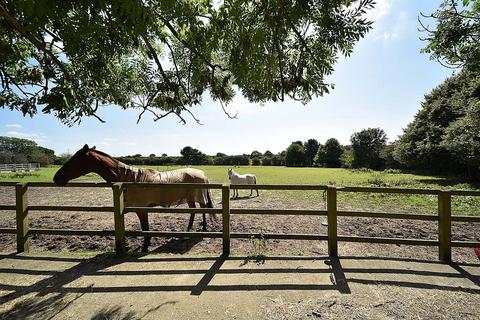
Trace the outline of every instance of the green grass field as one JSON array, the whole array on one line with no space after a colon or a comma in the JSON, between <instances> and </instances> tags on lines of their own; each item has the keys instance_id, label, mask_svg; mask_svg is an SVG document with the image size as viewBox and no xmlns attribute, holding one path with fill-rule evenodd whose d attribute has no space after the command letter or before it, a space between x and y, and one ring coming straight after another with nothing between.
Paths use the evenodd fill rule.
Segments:
<instances>
[{"instance_id":1,"label":"green grass field","mask_svg":"<svg viewBox=\"0 0 480 320\"><path fill-rule=\"evenodd\" d=\"M402 173L395 171L385 171L351 170L332 168L299 168L260 166L245 166L234 168L237 173L256 173L259 184L315 184L345 186L361 186L444 189L478 190L478 186L463 182L451 177L442 177ZM349 207L374 208L381 210L399 209L405 211L423 213L431 213L435 211L437 206L437 196L415 195L396 195L357 193L351 193L345 194L339 193L338 200L340 206ZM46 182L51 181L58 167L49 167L30 173L0 173L0 181L21 182L41 181ZM452 201L454 213L473 215L480 215L480 197L454 197ZM227 170L229 166L201 166L197 167L205 172L212 183L228 183ZM281 191L281 197L288 199L311 203L318 202L321 197L318 192L308 191ZM179 166L152 166L151 168L161 171L179 168ZM79 179L82 180L101 180L96 174L90 174ZM273 195L276 191L262 191L263 196Z\"/></svg>"},{"instance_id":2,"label":"green grass field","mask_svg":"<svg viewBox=\"0 0 480 320\"><path fill-rule=\"evenodd\" d=\"M478 187L471 184L461 182L460 180L450 177L442 177L402 173L394 171L349 170L337 168L300 168L265 166L244 166L240 167L236 167L235 171L239 173L253 173L257 175L259 184L327 184L341 186L378 186L393 187L458 189L467 190L473 190ZM54 174L58 170L59 166L51 166L53 167L43 168L35 172L19 173L0 173L0 181L9 182L31 182L35 181L44 182L52 181ZM227 170L229 166L200 166L196 167L204 171L212 183L228 183ZM162 171L179 168L182 166L148 166L150 168ZM94 174L89 174L78 179L85 180L102 179Z\"/></svg>"}]
</instances>

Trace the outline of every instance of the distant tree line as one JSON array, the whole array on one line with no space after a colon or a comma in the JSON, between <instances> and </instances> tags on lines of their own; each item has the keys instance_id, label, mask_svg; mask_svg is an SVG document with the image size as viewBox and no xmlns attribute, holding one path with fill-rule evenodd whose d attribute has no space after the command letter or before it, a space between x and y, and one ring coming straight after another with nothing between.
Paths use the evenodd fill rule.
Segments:
<instances>
[{"instance_id":1,"label":"distant tree line","mask_svg":"<svg viewBox=\"0 0 480 320\"><path fill-rule=\"evenodd\" d=\"M38 146L36 142L30 140L11 137L0 136L0 164L23 163L39 163L43 166L47 166L53 164L55 157L54 151L44 147Z\"/></svg>"},{"instance_id":2,"label":"distant tree line","mask_svg":"<svg viewBox=\"0 0 480 320\"><path fill-rule=\"evenodd\" d=\"M180 152L181 156L169 156L165 153L160 156L151 153L147 158L139 154L129 156L115 157L119 160L130 165L232 165L284 165L284 161L279 155L275 155L268 151L263 154L257 151L253 151L251 154L229 155L222 153L218 153L215 155L208 155L190 146L185 146Z\"/></svg>"},{"instance_id":3,"label":"distant tree line","mask_svg":"<svg viewBox=\"0 0 480 320\"><path fill-rule=\"evenodd\" d=\"M351 144L345 146L341 145L337 139L333 138L328 139L324 144L319 143L316 139L310 139L305 142L299 141L292 142L285 152L285 165L293 167L303 167L308 166L338 168L367 168L374 169L397 168L401 165L392 156L393 151L392 146L387 144L387 137L384 131L380 128L367 128L352 135L350 140Z\"/></svg>"},{"instance_id":4,"label":"distant tree line","mask_svg":"<svg viewBox=\"0 0 480 320\"><path fill-rule=\"evenodd\" d=\"M390 154L390 146L386 144L387 137L381 128L369 128L353 134L351 139L352 145L342 146L336 138L328 139L323 145L315 139L309 139L305 142L295 141L290 144L287 149L276 154L268 150L263 153L254 149L250 154L230 155L220 152L214 155L208 155L199 150L189 146L184 147L180 152L180 156L169 156L165 153L160 156L153 154L146 156L138 154L128 156L116 157L119 161L132 165L250 165L306 167L331 167L358 168L363 167L375 169L382 169L387 164L391 165L393 162L387 159L386 155Z\"/></svg>"}]
</instances>

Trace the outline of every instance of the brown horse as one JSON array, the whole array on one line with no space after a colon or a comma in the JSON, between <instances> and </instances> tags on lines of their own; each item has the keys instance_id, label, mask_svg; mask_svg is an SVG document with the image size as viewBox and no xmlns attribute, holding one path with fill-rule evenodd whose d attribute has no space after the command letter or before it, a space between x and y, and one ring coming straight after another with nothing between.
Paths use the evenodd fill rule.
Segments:
<instances>
[{"instance_id":1,"label":"brown horse","mask_svg":"<svg viewBox=\"0 0 480 320\"><path fill-rule=\"evenodd\" d=\"M146 182L169 183L208 183L208 179L203 171L191 168L180 169L162 172L157 171L150 169L138 169L130 167L123 163L100 151L86 145L78 151L58 170L53 179L56 184L61 185L65 185L71 180L91 172L96 173L108 182ZM150 188L133 187L128 189L125 194L124 201L126 207L134 206L147 207L160 206L167 207L187 203L190 208L195 208L195 202L198 202L201 208L213 208L213 205L210 194L209 189L190 189L174 188L160 191ZM139 219L142 230L149 231L148 212L136 212ZM143 251L147 251L150 244L150 237L144 237ZM195 214L191 213L187 231L192 228ZM204 213L202 229L206 231L206 218Z\"/></svg>"}]
</instances>

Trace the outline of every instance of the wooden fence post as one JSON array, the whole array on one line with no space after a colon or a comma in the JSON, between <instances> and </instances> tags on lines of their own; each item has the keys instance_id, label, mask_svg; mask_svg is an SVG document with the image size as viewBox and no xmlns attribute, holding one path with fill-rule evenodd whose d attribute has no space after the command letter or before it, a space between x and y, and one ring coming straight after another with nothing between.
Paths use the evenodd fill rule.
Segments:
<instances>
[{"instance_id":1,"label":"wooden fence post","mask_svg":"<svg viewBox=\"0 0 480 320\"><path fill-rule=\"evenodd\" d=\"M439 260L446 262L451 262L451 197L451 191L439 191L438 198L438 208L439 222L438 229L439 251Z\"/></svg>"},{"instance_id":2,"label":"wooden fence post","mask_svg":"<svg viewBox=\"0 0 480 320\"><path fill-rule=\"evenodd\" d=\"M28 252L30 248L30 243L28 239L28 188L26 183L17 183L15 186L15 194L17 226L17 252Z\"/></svg>"},{"instance_id":3,"label":"wooden fence post","mask_svg":"<svg viewBox=\"0 0 480 320\"><path fill-rule=\"evenodd\" d=\"M17 252L29 252L29 245L28 232L29 228L28 215L28 192L27 184L23 183L19 183L15 185L16 195L16 228Z\"/></svg>"},{"instance_id":4,"label":"wooden fence post","mask_svg":"<svg viewBox=\"0 0 480 320\"><path fill-rule=\"evenodd\" d=\"M222 187L222 214L223 234L222 238L223 242L223 256L229 256L230 252L230 195L230 189L229 185L224 184Z\"/></svg>"},{"instance_id":5,"label":"wooden fence post","mask_svg":"<svg viewBox=\"0 0 480 320\"><path fill-rule=\"evenodd\" d=\"M122 183L115 183L112 187L113 191L114 213L115 240L115 250L117 255L121 255L125 253L126 244L125 241L125 232L124 209L124 192Z\"/></svg>"},{"instance_id":6,"label":"wooden fence post","mask_svg":"<svg viewBox=\"0 0 480 320\"><path fill-rule=\"evenodd\" d=\"M338 257L337 229L337 192L336 187L332 186L328 186L327 191L327 211L328 233L328 251L330 257Z\"/></svg>"}]
</instances>

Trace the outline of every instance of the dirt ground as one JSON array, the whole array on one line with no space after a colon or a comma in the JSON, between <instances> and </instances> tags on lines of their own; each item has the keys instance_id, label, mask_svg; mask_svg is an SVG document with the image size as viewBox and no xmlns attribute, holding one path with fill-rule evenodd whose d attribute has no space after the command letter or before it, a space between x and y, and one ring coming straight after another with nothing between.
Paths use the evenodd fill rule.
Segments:
<instances>
[{"instance_id":1,"label":"dirt ground","mask_svg":"<svg viewBox=\"0 0 480 320\"><path fill-rule=\"evenodd\" d=\"M385 219L339 217L338 222L338 235L350 235L378 237L437 239L437 222ZM301 216L271 216L231 215L231 232L297 233L326 234L328 228L323 225L324 217ZM29 188L29 205L57 205L112 206L112 191L108 188ZM29 215L29 228L114 230L113 213L65 212L31 211ZM30 244L32 252L51 251L79 251L114 250L114 237L64 236L32 235ZM347 243L339 242L339 254L346 256L352 255L379 256L426 259L437 260L439 250L435 247L413 247L409 246ZM222 249L221 239L194 239L162 238L154 237L149 250L158 253L221 253ZM309 201L289 198L273 193L257 197L244 197L230 201L232 208L298 208L309 209L325 207L322 196ZM267 240L263 254L302 255L327 255L327 242L321 241ZM186 231L189 214L150 214L150 230L171 231ZM480 225L472 223L454 223L452 229L453 240L469 240L480 241ZM232 254L255 254L259 245L248 239L232 239L231 248ZM453 260L459 262L469 262L478 260L471 248L453 248ZM15 204L14 188L9 187L0 187L0 204ZM16 248L14 235L0 235L0 251L12 251ZM11 211L0 211L0 227L15 227L15 213ZM127 230L140 230L138 219L134 213L127 213L125 225ZM141 250L143 241L142 237L132 238L128 237L126 242L130 251L137 252ZM221 219L215 221L208 219L208 231L221 231ZM221 195L215 189L212 196L216 206L220 207ZM201 231L201 215L196 215L194 229ZM244 190L242 192L248 195L248 191Z\"/></svg>"},{"instance_id":2,"label":"dirt ground","mask_svg":"<svg viewBox=\"0 0 480 320\"><path fill-rule=\"evenodd\" d=\"M115 249L112 237L90 237L34 236L31 240L31 254L15 254L15 238L10 235L0 235L0 302L0 319L91 319L95 320L172 319L460 319L480 319L480 262L470 248L453 248L453 264L438 263L438 248L339 242L339 259L327 258L327 242L316 241L268 240L262 250L266 258L254 260L251 255L258 252L259 241L232 239L232 258L219 258L222 248L221 239L181 239L153 238L149 255L140 254L143 238L127 238L130 255L121 258L102 251ZM338 218L339 235L348 235L432 239L436 238L437 224L428 222L385 219ZM326 234L326 227L322 225L323 217L232 215L231 230L235 232L310 233ZM111 189L57 188L30 188L29 203L33 205L61 205L112 206ZM29 212L30 228L94 229L113 230L113 214L78 212ZM253 198L246 197L231 201L232 208L324 208L322 195L308 201L269 193ZM188 215L151 214L150 230L186 230ZM453 226L453 240L480 240L480 225L460 223ZM0 204L14 204L14 189L0 186ZM13 212L1 212L0 227L14 227L15 216ZM135 214L126 214L126 230L141 230ZM221 231L221 221L209 221L208 230ZM219 207L220 194L213 192L214 203ZM201 231L201 219L197 216L194 228Z\"/></svg>"},{"instance_id":3,"label":"dirt ground","mask_svg":"<svg viewBox=\"0 0 480 320\"><path fill-rule=\"evenodd\" d=\"M106 253L96 255L43 253L39 254L0 254L0 319L81 319L104 320L163 319L407 319L480 319L480 264L445 264L424 260L381 257L369 258L356 256L333 259L323 256L308 257L274 256L257 263L241 256L226 258L209 256L153 254L130 256L119 258Z\"/></svg>"},{"instance_id":4,"label":"dirt ground","mask_svg":"<svg viewBox=\"0 0 480 320\"><path fill-rule=\"evenodd\" d=\"M437 222L341 217L338 220L338 234L378 237L437 239ZM328 227L321 225L325 217L297 216L271 216L231 215L231 232L297 233L326 234ZM34 205L63 205L112 206L112 191L108 188L29 188L29 204ZM61 212L38 211L29 213L30 228L82 229L113 230L113 213ZM114 241L113 237L59 236L34 235L31 239L31 252L41 252L114 250ZM434 247L419 247L354 243L349 243L339 247L339 255L344 256L380 256L434 260L438 259L438 249ZM151 253L175 253L212 254L221 253L222 249L221 239L195 239L159 238L152 238ZM317 199L291 201L278 192L251 198L245 197L231 201L231 208L301 208L305 209L324 208L325 204L320 192ZM262 253L269 255L277 254L298 256L327 255L327 243L322 241L267 240ZM150 214L150 230L181 231L186 230L189 214ZM480 241L480 225L472 223L454 223L452 231L454 240L465 240ZM250 240L232 239L231 254L244 255L254 254L258 243L254 243ZM453 260L459 262L479 261L471 248L453 248ZM14 189L10 187L0 187L0 204L15 204ZM9 252L15 250L15 239L13 235L0 235L0 251ZM0 227L15 227L15 215L12 211L0 211ZM126 217L126 230L141 230L135 213L128 213ZM143 238L127 238L127 245L133 253L141 250ZM221 218L216 221L209 221L208 231L221 231ZM213 190L213 199L216 206L220 208L221 194ZM198 214L195 221L194 229L201 230L201 218ZM241 194L248 195L248 190L242 190Z\"/></svg>"}]
</instances>

